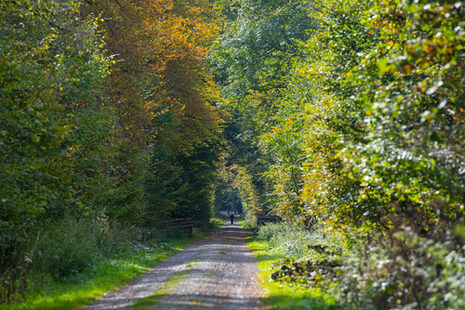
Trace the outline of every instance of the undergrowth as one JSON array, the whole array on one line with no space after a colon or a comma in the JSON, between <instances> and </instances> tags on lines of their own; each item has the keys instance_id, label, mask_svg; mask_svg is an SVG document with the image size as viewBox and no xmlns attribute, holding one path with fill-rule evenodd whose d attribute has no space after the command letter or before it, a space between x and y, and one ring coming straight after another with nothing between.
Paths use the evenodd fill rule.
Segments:
<instances>
[{"instance_id":1,"label":"undergrowth","mask_svg":"<svg viewBox=\"0 0 465 310\"><path fill-rule=\"evenodd\" d=\"M317 310L330 309L343 309L336 303L336 299L328 293L318 287L312 287L304 284L299 281L288 281L278 280L275 276L276 272L281 268L282 264L290 259L297 260L309 259L313 255L321 255L318 253L313 253L311 247L318 243L327 243L333 247L335 241L329 238L325 239L323 235L310 235L300 228L291 226L287 226L280 224L268 224L260 228L257 235L249 238L248 245L252 252L258 265L259 273L259 279L266 291L266 295L264 299L266 306L278 309L313 309Z\"/></svg>"},{"instance_id":2,"label":"undergrowth","mask_svg":"<svg viewBox=\"0 0 465 310\"><path fill-rule=\"evenodd\" d=\"M315 227L310 230L283 224L270 224L260 227L257 235L248 242L253 251L259 266L262 281L269 292L266 301L275 308L314 309L344 308L351 309L465 309L465 266L463 226L459 225L451 229L441 228L431 229L427 232L416 230L413 225L397 226L383 232L371 232L367 234L348 230L341 234L328 231L320 227Z\"/></svg>"}]
</instances>

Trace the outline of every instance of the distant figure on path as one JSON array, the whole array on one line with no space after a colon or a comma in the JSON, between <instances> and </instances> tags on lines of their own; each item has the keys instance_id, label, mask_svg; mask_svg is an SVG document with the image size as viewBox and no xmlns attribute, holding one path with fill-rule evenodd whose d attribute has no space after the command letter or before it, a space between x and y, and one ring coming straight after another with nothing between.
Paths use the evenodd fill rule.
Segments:
<instances>
[{"instance_id":1,"label":"distant figure on path","mask_svg":"<svg viewBox=\"0 0 465 310\"><path fill-rule=\"evenodd\" d=\"M230 217L231 224L233 224L234 220L234 214L232 213L231 212Z\"/></svg>"},{"instance_id":2,"label":"distant figure on path","mask_svg":"<svg viewBox=\"0 0 465 310\"><path fill-rule=\"evenodd\" d=\"M230 215L230 210L228 209L226 210L228 215Z\"/></svg>"}]
</instances>

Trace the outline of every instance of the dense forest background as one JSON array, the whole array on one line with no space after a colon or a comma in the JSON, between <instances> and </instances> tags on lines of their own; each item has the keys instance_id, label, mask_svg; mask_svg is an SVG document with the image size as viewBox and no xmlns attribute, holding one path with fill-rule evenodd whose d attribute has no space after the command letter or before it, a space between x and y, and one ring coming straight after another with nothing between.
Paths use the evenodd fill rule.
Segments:
<instances>
[{"instance_id":1,"label":"dense forest background","mask_svg":"<svg viewBox=\"0 0 465 310\"><path fill-rule=\"evenodd\" d=\"M343 237L348 249L360 244L371 248L387 261L376 268L371 251L360 254L357 261L362 281L347 283L344 300L355 305L413 305L425 310L436 302L457 309L464 305L465 269L464 250L465 168L465 4L459 1L277 0L88 0L0 1L0 261L1 299L14 302L25 289L27 273L51 273L56 279L84 269L96 255L111 256L122 240L150 239L169 218L193 217L197 226L207 225L218 208L237 208L243 210L248 224L253 225L258 214L280 215L288 225L309 231L317 226Z\"/></svg>"}]
</instances>

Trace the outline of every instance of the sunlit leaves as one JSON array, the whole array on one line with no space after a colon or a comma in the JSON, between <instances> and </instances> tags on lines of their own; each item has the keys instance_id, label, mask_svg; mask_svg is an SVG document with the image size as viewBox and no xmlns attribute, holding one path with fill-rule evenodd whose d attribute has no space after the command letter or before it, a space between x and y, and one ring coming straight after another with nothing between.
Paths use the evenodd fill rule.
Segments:
<instances>
[{"instance_id":1,"label":"sunlit leaves","mask_svg":"<svg viewBox=\"0 0 465 310\"><path fill-rule=\"evenodd\" d=\"M193 217L202 222L208 222L210 216L212 187L221 144L222 117L216 108L216 103L220 101L218 91L205 62L209 47L219 34L220 28L217 19L217 13L212 7L210 1L147 1L147 8L141 8L140 13L144 21L138 30L141 34L140 40L141 53L147 61L147 74L144 84L147 99L145 107L152 117L151 125L148 129L151 136L150 154L151 162L146 183L147 188L146 199L149 214L157 218L169 216Z\"/></svg>"},{"instance_id":2,"label":"sunlit leaves","mask_svg":"<svg viewBox=\"0 0 465 310\"><path fill-rule=\"evenodd\" d=\"M1 100L0 113L0 158L2 162L0 170L0 214L0 237L6 261L11 258L8 252L14 246L28 238L28 234L42 224L70 215L78 217L88 215L91 208L96 206L94 191L99 191L103 196L112 190L111 179L109 175L113 162L108 158L113 150L110 141L114 132L115 116L112 110L106 107L103 80L108 75L111 59L105 55L102 46L102 36L96 25L98 20L93 16L83 19L76 18L80 13L79 3L72 1L9 1L1 3L0 24L0 96Z\"/></svg>"},{"instance_id":3,"label":"sunlit leaves","mask_svg":"<svg viewBox=\"0 0 465 310\"><path fill-rule=\"evenodd\" d=\"M213 59L219 81L225 85L224 92L237 102L231 101L253 134L261 152L264 173L269 179L277 199L273 200L275 210L288 211L289 216L306 214L332 225L351 224L383 227L382 218L392 212L390 204L399 203L429 210L434 201L440 200L445 204L444 213L450 212L449 205L463 205L464 145L464 63L464 12L461 2L452 3L432 1L304 1L294 5L277 2L246 1L238 9L238 14L221 39ZM305 7L307 11L307 29L304 36L289 36L286 53L262 42L277 42L282 24L274 22L281 12L289 12L298 7ZM282 198L292 194L300 208L295 209ZM284 73L273 71L277 54ZM269 17L261 15L277 7L281 8ZM299 184L294 191L289 187L291 178ZM268 26L276 31L266 37ZM286 27L291 27L293 18L287 20ZM289 121L299 126L287 126Z\"/></svg>"}]
</instances>

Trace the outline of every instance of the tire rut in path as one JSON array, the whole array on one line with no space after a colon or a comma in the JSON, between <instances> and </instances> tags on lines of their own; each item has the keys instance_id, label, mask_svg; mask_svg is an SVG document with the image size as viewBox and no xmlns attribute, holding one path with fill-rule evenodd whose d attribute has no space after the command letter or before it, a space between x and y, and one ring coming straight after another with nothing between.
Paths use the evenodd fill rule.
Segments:
<instances>
[{"instance_id":1,"label":"tire rut in path","mask_svg":"<svg viewBox=\"0 0 465 310\"><path fill-rule=\"evenodd\" d=\"M206 239L198 241L188 246L183 250L160 264L133 282L118 290L104 295L102 299L94 304L83 309L88 310L124 309L133 304L142 298L149 296L162 289L157 302L148 309L262 309L261 299L262 291L256 277L257 269L255 261L245 242L247 232L238 226L225 223L224 227L210 234ZM172 278L176 278L175 283L169 283Z\"/></svg>"}]
</instances>

